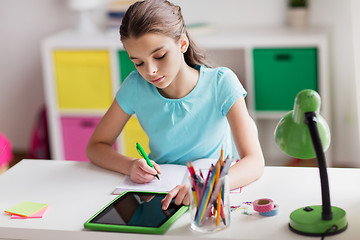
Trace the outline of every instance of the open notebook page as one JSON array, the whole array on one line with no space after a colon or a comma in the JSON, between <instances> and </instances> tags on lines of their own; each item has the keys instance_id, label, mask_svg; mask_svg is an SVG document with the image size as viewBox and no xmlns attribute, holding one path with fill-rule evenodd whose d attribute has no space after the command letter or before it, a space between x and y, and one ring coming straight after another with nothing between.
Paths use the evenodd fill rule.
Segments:
<instances>
[{"instance_id":1,"label":"open notebook page","mask_svg":"<svg viewBox=\"0 0 360 240\"><path fill-rule=\"evenodd\" d=\"M129 176L125 176L121 181L119 185L115 189L113 192L115 195L123 193L125 191L136 191L159 192L168 192L178 185L186 183L187 179L188 173L187 167L183 165L167 164L160 164L161 173L159 176L160 180L156 179L148 183L140 184L132 182ZM216 163L217 159L200 159L192 162L194 166L195 170L201 169L205 170L209 169L212 163Z\"/></svg>"}]
</instances>

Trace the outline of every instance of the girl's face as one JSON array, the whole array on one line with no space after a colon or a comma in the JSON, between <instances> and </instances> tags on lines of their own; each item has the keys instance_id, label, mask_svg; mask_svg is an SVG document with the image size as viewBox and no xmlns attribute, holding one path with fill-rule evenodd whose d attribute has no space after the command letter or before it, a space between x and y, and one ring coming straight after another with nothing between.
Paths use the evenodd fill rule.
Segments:
<instances>
[{"instance_id":1,"label":"girl's face","mask_svg":"<svg viewBox=\"0 0 360 240\"><path fill-rule=\"evenodd\" d=\"M158 88L164 90L178 80L182 69L186 65L183 54L186 50L188 45L187 37L183 36L177 43L171 38L161 34L149 33L137 38L132 37L122 42L129 55L130 59L134 64L138 71L144 79Z\"/></svg>"}]
</instances>

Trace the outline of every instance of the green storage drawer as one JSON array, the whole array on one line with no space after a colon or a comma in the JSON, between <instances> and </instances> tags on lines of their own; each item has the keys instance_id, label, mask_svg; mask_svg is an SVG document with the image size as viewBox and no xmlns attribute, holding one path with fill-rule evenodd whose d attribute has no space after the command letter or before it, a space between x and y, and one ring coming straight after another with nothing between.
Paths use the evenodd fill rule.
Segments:
<instances>
[{"instance_id":1,"label":"green storage drawer","mask_svg":"<svg viewBox=\"0 0 360 240\"><path fill-rule=\"evenodd\" d=\"M134 63L129 59L129 57L128 53L124 50L122 50L118 51L119 66L118 66L120 70L120 84L122 84L122 83L129 74L134 70L136 70Z\"/></svg>"},{"instance_id":2,"label":"green storage drawer","mask_svg":"<svg viewBox=\"0 0 360 240\"><path fill-rule=\"evenodd\" d=\"M258 48L253 50L254 70L255 111L285 111L292 110L295 98L298 92L304 89L311 89L318 91L317 48L280 48L262 49Z\"/></svg>"}]
</instances>

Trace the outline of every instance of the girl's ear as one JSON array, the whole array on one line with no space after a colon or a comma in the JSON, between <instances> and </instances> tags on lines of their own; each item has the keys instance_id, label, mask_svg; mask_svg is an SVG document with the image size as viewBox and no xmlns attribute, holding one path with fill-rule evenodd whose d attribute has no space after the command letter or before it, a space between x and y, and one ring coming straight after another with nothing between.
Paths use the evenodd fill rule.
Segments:
<instances>
[{"instance_id":1,"label":"girl's ear","mask_svg":"<svg viewBox=\"0 0 360 240\"><path fill-rule=\"evenodd\" d=\"M187 34L183 34L180 38L179 40L180 44L181 53L185 53L187 51L189 44L189 40L187 36L185 35Z\"/></svg>"}]
</instances>

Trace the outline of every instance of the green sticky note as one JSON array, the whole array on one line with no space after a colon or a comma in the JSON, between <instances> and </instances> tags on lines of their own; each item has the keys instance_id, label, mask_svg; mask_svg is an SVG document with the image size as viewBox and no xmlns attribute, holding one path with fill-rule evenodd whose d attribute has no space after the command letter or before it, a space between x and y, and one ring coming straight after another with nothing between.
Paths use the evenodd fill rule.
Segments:
<instances>
[{"instance_id":1,"label":"green sticky note","mask_svg":"<svg viewBox=\"0 0 360 240\"><path fill-rule=\"evenodd\" d=\"M31 202L27 201L25 201L21 203L6 210L4 211L10 214L14 214L27 217L36 213L48 206L48 204Z\"/></svg>"}]
</instances>

